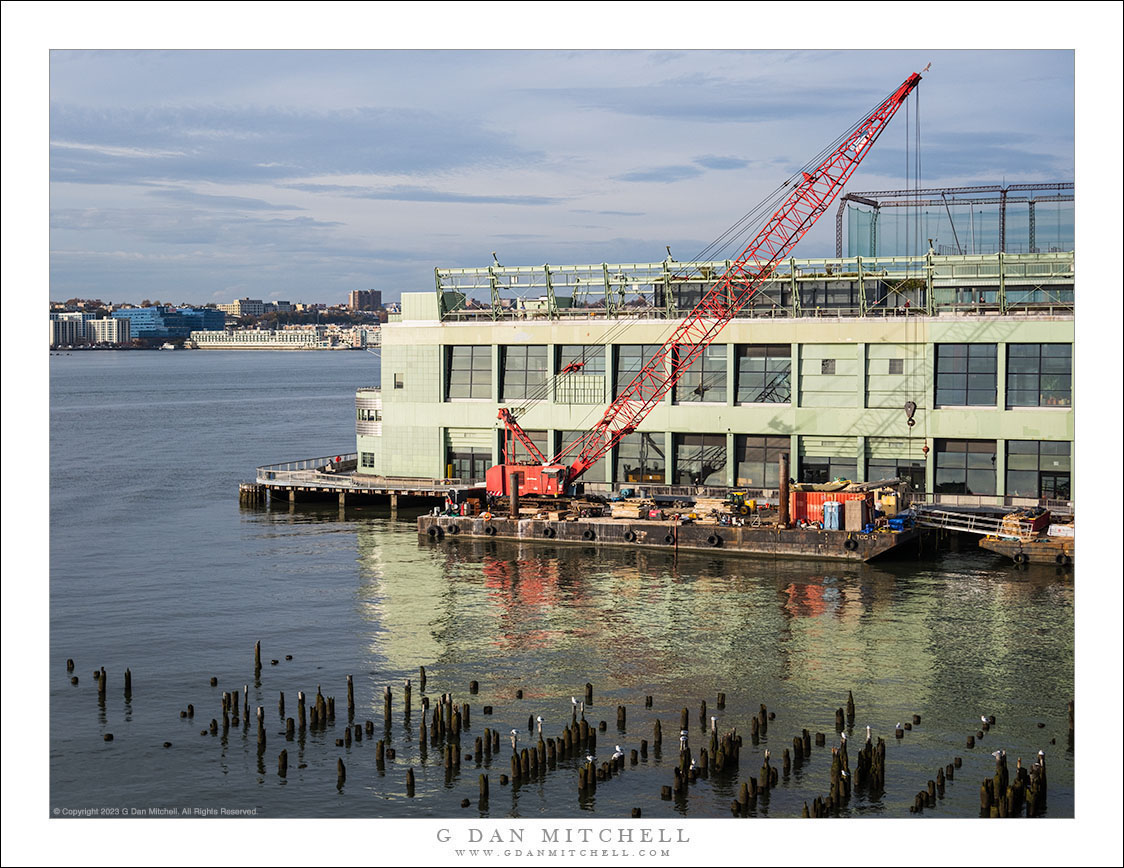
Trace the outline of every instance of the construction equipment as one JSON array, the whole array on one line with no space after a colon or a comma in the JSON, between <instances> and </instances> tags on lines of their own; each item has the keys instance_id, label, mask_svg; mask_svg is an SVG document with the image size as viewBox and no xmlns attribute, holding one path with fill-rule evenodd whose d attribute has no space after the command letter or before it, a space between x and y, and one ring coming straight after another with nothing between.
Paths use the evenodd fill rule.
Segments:
<instances>
[{"instance_id":1,"label":"construction equipment","mask_svg":"<svg viewBox=\"0 0 1124 868\"><path fill-rule=\"evenodd\" d=\"M487 492L497 496L511 494L513 484L517 494L558 496L567 494L581 475L623 438L634 431L731 320L773 274L777 266L833 202L888 123L922 79L914 72L893 93L837 140L838 144L820 161L791 179L791 190L755 236L627 386L620 391L596 424L550 459L541 452L508 408L501 408L498 415L505 428L505 462L486 471ZM534 462L519 464L513 462L515 439L522 444Z\"/></svg>"}]
</instances>

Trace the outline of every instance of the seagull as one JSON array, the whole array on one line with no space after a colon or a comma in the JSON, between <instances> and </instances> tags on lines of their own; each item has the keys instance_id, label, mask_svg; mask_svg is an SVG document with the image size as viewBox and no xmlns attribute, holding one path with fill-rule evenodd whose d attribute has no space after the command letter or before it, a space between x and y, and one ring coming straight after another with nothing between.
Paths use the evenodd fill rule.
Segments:
<instances>
[{"instance_id":1,"label":"seagull","mask_svg":"<svg viewBox=\"0 0 1124 868\"><path fill-rule=\"evenodd\" d=\"M986 724L990 721L986 715L981 715L981 719L980 717L982 723Z\"/></svg>"},{"instance_id":2,"label":"seagull","mask_svg":"<svg viewBox=\"0 0 1124 868\"><path fill-rule=\"evenodd\" d=\"M536 718L538 732L541 737L542 731L543 717L541 715Z\"/></svg>"},{"instance_id":3,"label":"seagull","mask_svg":"<svg viewBox=\"0 0 1124 868\"><path fill-rule=\"evenodd\" d=\"M843 743L845 743L847 739L847 736L845 732L840 732L840 736L842 744Z\"/></svg>"},{"instance_id":4,"label":"seagull","mask_svg":"<svg viewBox=\"0 0 1124 868\"><path fill-rule=\"evenodd\" d=\"M769 759L770 755L770 751L766 748L764 751L764 759L766 763Z\"/></svg>"},{"instance_id":5,"label":"seagull","mask_svg":"<svg viewBox=\"0 0 1124 868\"><path fill-rule=\"evenodd\" d=\"M868 724L866 727L866 739L867 743L871 743L871 728Z\"/></svg>"},{"instance_id":6,"label":"seagull","mask_svg":"<svg viewBox=\"0 0 1124 868\"><path fill-rule=\"evenodd\" d=\"M585 758L586 762L590 764L595 764L596 760L595 756L587 754Z\"/></svg>"},{"instance_id":7,"label":"seagull","mask_svg":"<svg viewBox=\"0 0 1124 868\"><path fill-rule=\"evenodd\" d=\"M845 769L840 769L840 774L842 778L846 779L848 776L847 770Z\"/></svg>"},{"instance_id":8,"label":"seagull","mask_svg":"<svg viewBox=\"0 0 1124 868\"><path fill-rule=\"evenodd\" d=\"M622 758L624 756L624 752L619 744L615 746L615 751L613 755L614 760Z\"/></svg>"},{"instance_id":9,"label":"seagull","mask_svg":"<svg viewBox=\"0 0 1124 868\"><path fill-rule=\"evenodd\" d=\"M692 771L696 771L698 767L696 762L693 758L690 763L689 770Z\"/></svg>"},{"instance_id":10,"label":"seagull","mask_svg":"<svg viewBox=\"0 0 1124 868\"><path fill-rule=\"evenodd\" d=\"M711 731L715 733L717 728L716 723L716 716L712 715L710 719L711 723Z\"/></svg>"},{"instance_id":11,"label":"seagull","mask_svg":"<svg viewBox=\"0 0 1124 868\"><path fill-rule=\"evenodd\" d=\"M578 705L578 701L577 701L575 696L571 697L572 706L577 707Z\"/></svg>"},{"instance_id":12,"label":"seagull","mask_svg":"<svg viewBox=\"0 0 1124 868\"><path fill-rule=\"evenodd\" d=\"M998 760L1005 757L1005 750L1000 749L992 752L992 756Z\"/></svg>"},{"instance_id":13,"label":"seagull","mask_svg":"<svg viewBox=\"0 0 1124 868\"><path fill-rule=\"evenodd\" d=\"M512 728L511 733L511 740L513 751L516 747L518 738L518 731Z\"/></svg>"}]
</instances>

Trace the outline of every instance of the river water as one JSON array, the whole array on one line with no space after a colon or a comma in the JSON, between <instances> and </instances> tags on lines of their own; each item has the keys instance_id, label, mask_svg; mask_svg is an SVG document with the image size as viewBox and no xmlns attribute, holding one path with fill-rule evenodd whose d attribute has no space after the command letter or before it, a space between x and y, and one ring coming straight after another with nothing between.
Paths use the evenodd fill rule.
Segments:
<instances>
[{"instance_id":1,"label":"river water","mask_svg":"<svg viewBox=\"0 0 1124 868\"><path fill-rule=\"evenodd\" d=\"M1041 748L1048 759L1050 817L1074 816L1074 759L1067 737L1067 702L1074 694L1074 591L1072 574L1037 568L1020 571L989 554L971 550L868 566L741 559L710 555L417 538L412 516L375 507L302 506L241 509L236 490L257 465L354 450L354 388L378 383L378 359L367 353L87 352L50 358L50 812L94 806L116 815L153 815L152 807L254 809L263 817L627 818L635 806L648 818L726 818L743 778L758 772L768 747L775 767L802 728L828 738L756 805L756 816L792 818L828 790L835 715L852 691L857 710L849 749L852 768L867 725L887 741L887 790L876 797L855 789L843 816L907 818L917 792L958 756L963 763L928 817L976 817L981 781L995 772L994 749L1029 763ZM580 797L576 759L518 787L498 782L510 769L510 730L529 747L528 715L544 717L544 736L560 736L587 681L594 686L587 721L608 724L598 735L597 758L639 747L661 720L664 747ZM419 752L420 666L427 667L427 696L450 692L473 708L464 753L487 726L503 734L499 755L446 776L440 749ZM740 772L694 782L685 799L660 799L677 763L680 709L689 708L691 750L706 746L698 717L703 699L722 733L734 727L744 736ZM298 690L314 697L318 686L337 700L335 725L287 743L277 708L280 691L294 717ZM259 753L255 725L200 735L220 713L220 694L246 685L266 716L267 743ZM369 738L342 748L347 674L354 676L358 724L370 720L397 755L378 768ZM758 745L750 740L750 718L764 703L775 715ZM973 749L965 746L983 714L998 720ZM477 805L479 772L489 773L491 798L486 808ZM401 694L407 678L413 681L413 715L404 720ZM107 699L99 704L93 672L106 667ZM384 731L383 689L393 688L393 719ZM255 682L252 646L261 640L264 669ZM281 749L290 755L287 778L276 774ZM414 797L404 792L407 768L417 776ZM131 697L122 692L125 667L133 673ZM346 764L346 783L337 788L337 759ZM894 727L922 717L900 740ZM626 727L617 729L617 705L627 707ZM65 660L76 661L74 686Z\"/></svg>"}]
</instances>

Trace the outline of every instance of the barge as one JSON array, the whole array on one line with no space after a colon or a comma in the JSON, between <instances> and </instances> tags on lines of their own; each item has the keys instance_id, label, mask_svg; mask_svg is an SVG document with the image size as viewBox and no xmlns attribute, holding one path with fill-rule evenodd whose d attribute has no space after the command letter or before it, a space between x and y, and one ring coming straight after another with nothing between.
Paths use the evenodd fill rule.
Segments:
<instances>
[{"instance_id":1,"label":"barge","mask_svg":"<svg viewBox=\"0 0 1124 868\"><path fill-rule=\"evenodd\" d=\"M677 523L609 518L590 518L571 520L525 518L424 515L418 518L418 537L435 541L464 537L474 539L654 548L676 551L715 552L770 558L808 558L863 562L884 556L917 541L921 532L916 526L900 530L879 530L867 533L811 528L784 528L777 526L726 526L704 523Z\"/></svg>"}]
</instances>

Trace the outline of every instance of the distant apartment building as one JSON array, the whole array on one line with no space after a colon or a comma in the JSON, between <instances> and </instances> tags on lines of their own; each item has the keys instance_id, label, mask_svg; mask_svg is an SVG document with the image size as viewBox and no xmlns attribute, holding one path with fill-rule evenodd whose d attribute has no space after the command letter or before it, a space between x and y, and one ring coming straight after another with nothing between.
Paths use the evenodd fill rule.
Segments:
<instances>
[{"instance_id":1,"label":"distant apartment building","mask_svg":"<svg viewBox=\"0 0 1124 868\"><path fill-rule=\"evenodd\" d=\"M217 309L231 315L236 317L251 316L260 316L264 314L266 309L265 303L259 299L242 298L237 300L230 304L221 304L217 305Z\"/></svg>"},{"instance_id":2,"label":"distant apartment building","mask_svg":"<svg viewBox=\"0 0 1124 868\"><path fill-rule=\"evenodd\" d=\"M116 318L110 317L91 320L86 323L86 337L89 342L95 344L121 344L128 343L131 339L131 321L126 318Z\"/></svg>"},{"instance_id":3,"label":"distant apartment building","mask_svg":"<svg viewBox=\"0 0 1124 868\"><path fill-rule=\"evenodd\" d=\"M349 310L356 311L373 311L382 308L382 296L381 291L369 289L367 290L354 290L349 293L347 306Z\"/></svg>"}]
</instances>

